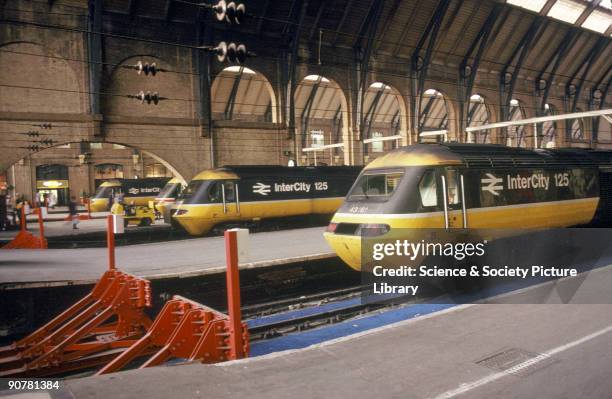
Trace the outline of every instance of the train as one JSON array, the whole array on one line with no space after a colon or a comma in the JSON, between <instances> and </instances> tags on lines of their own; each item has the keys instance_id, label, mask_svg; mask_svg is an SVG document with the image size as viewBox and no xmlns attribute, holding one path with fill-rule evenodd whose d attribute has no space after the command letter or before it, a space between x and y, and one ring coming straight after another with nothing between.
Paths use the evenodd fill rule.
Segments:
<instances>
[{"instance_id":1,"label":"train","mask_svg":"<svg viewBox=\"0 0 612 399\"><path fill-rule=\"evenodd\" d=\"M92 212L99 212L108 211L112 205L112 199L121 196L126 204L149 206L149 201L153 201L159 194L169 180L169 178L143 178L141 179L122 179L110 180L102 183L97 189L95 193L90 200L90 208Z\"/></svg>"},{"instance_id":2,"label":"train","mask_svg":"<svg viewBox=\"0 0 612 399\"><path fill-rule=\"evenodd\" d=\"M391 235L393 229L467 229L489 228L494 229L540 229L579 226L608 226L612 224L612 152L581 149L544 149L532 150L487 144L442 143L438 144L417 144L396 149L369 163L363 170L350 190L344 202L333 217L324 234L326 241L341 259L353 269L361 270L361 236L385 238Z\"/></svg>"},{"instance_id":3,"label":"train","mask_svg":"<svg viewBox=\"0 0 612 399\"><path fill-rule=\"evenodd\" d=\"M166 223L170 223L171 211L172 206L175 204L177 199L181 196L182 192L186 185L184 183L182 179L176 177L169 180L159 193L154 200L149 203L150 208L154 209L157 213L161 215Z\"/></svg>"},{"instance_id":4,"label":"train","mask_svg":"<svg viewBox=\"0 0 612 399\"><path fill-rule=\"evenodd\" d=\"M205 235L216 227L252 226L265 220L313 215L332 215L337 210L362 168L350 166L295 167L273 166L227 166L221 168L205 170L194 177L187 186L179 200L172 210L172 222L178 224L191 235L198 236Z\"/></svg>"}]
</instances>

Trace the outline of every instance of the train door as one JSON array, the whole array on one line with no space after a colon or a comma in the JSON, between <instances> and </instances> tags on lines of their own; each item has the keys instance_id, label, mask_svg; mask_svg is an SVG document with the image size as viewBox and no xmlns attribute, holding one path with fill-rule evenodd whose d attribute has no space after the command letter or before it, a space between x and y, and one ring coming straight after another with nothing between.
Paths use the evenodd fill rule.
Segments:
<instances>
[{"instance_id":1,"label":"train door","mask_svg":"<svg viewBox=\"0 0 612 399\"><path fill-rule=\"evenodd\" d=\"M467 228L467 216L465 204L465 198L464 179L459 170L450 168L442 171L442 186L444 194L444 205L445 227L448 228Z\"/></svg>"},{"instance_id":2,"label":"train door","mask_svg":"<svg viewBox=\"0 0 612 399\"><path fill-rule=\"evenodd\" d=\"M226 180L221 183L222 193L223 211L225 219L233 219L240 216L240 202L238 188L238 182L230 180Z\"/></svg>"}]
</instances>

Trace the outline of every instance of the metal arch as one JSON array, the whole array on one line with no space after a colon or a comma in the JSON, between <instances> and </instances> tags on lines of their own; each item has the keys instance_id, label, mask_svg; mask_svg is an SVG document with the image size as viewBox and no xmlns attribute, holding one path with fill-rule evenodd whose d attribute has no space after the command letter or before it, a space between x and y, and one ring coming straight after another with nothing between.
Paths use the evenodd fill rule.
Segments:
<instances>
[{"instance_id":1,"label":"metal arch","mask_svg":"<svg viewBox=\"0 0 612 399\"><path fill-rule=\"evenodd\" d=\"M322 76L319 76L316 82L313 86L310 92L301 114L301 120L302 128L301 135L302 137L301 142L303 147L306 146L307 141L307 137L310 117L311 112L313 103L322 80Z\"/></svg>"},{"instance_id":2,"label":"metal arch","mask_svg":"<svg viewBox=\"0 0 612 399\"><path fill-rule=\"evenodd\" d=\"M387 33L389 28L393 25L392 23L392 19L395 14L396 14L399 7L403 0L395 0L391 7L389 12L388 15L389 16L388 23L384 25L383 30L380 35L380 39L376 44L373 49L373 52L376 53L381 44L382 44Z\"/></svg>"},{"instance_id":3,"label":"metal arch","mask_svg":"<svg viewBox=\"0 0 612 399\"><path fill-rule=\"evenodd\" d=\"M341 18L336 29L335 30L335 34L334 39L332 43L332 46L336 46L339 38L340 32L345 22L348 15L349 11L353 9L353 6L354 0L349 0L345 8Z\"/></svg>"},{"instance_id":4,"label":"metal arch","mask_svg":"<svg viewBox=\"0 0 612 399\"><path fill-rule=\"evenodd\" d=\"M304 19L308 5L308 0L303 0L299 12L296 12L292 19L296 22L291 39L291 55L288 66L288 70L286 74L288 79L288 85L287 83L289 102L289 124L288 122L289 133L291 137L295 138L296 133L295 124L295 102L296 78L297 60L299 45L299 39L303 24ZM292 12L294 7L295 9L296 0L293 0L292 5ZM289 22L285 27L289 28Z\"/></svg>"},{"instance_id":5,"label":"metal arch","mask_svg":"<svg viewBox=\"0 0 612 399\"><path fill-rule=\"evenodd\" d=\"M469 114L470 110L468 109L468 115L465 119L465 105L467 102L469 109L470 100L472 93L473 87L478 70L479 64L491 38L491 33L501 13L503 6L499 4L495 4L489 13L484 23L460 64L459 69L460 82L459 89L461 93L460 98L460 111L459 115L460 119L461 132L463 132L465 127L470 124L471 118ZM469 62L471 57L475 57L470 65ZM466 74L468 66L470 70L470 74Z\"/></svg>"},{"instance_id":6,"label":"metal arch","mask_svg":"<svg viewBox=\"0 0 612 399\"><path fill-rule=\"evenodd\" d=\"M544 89L542 94L540 107L535 110L539 113L542 113L547 102L553 80L555 79L556 73L559 67L569 52L573 45L578 39L582 32L580 30L570 27L562 39L559 45L546 63L544 67L540 72L535 80L536 92L540 92L539 82L544 79L547 70L552 66L548 75L548 79L546 81L546 86Z\"/></svg>"},{"instance_id":7,"label":"metal arch","mask_svg":"<svg viewBox=\"0 0 612 399\"><path fill-rule=\"evenodd\" d=\"M96 115L101 113L100 106L100 99L102 72L102 63L103 59L102 46L102 24L103 0L88 0L88 16L87 31L88 49L87 53L88 61L89 85L90 110L91 114Z\"/></svg>"},{"instance_id":8,"label":"metal arch","mask_svg":"<svg viewBox=\"0 0 612 399\"><path fill-rule=\"evenodd\" d=\"M411 92L413 100L411 104L412 108L412 114L415 121L419 122L422 99L424 91L424 85L435 42L443 20L451 0L440 0L433 15L428 24L411 56L410 70L411 82ZM420 63L420 53L425 45L427 41L427 46L425 50L425 55L422 59L422 63ZM420 123L414 123L419 127L420 131ZM418 139L420 142L420 135Z\"/></svg>"},{"instance_id":9,"label":"metal arch","mask_svg":"<svg viewBox=\"0 0 612 399\"><path fill-rule=\"evenodd\" d=\"M170 22L172 19L174 13L174 9L175 3L174 5L174 0L166 0L164 8L164 18L166 22Z\"/></svg>"},{"instance_id":10,"label":"metal arch","mask_svg":"<svg viewBox=\"0 0 612 399\"><path fill-rule=\"evenodd\" d=\"M359 86L359 91L358 95L360 99L360 114L363 115L361 122L360 132L364 130L366 117L363 113L363 109L364 101L367 90L367 86L369 70L369 65L375 38L379 23L385 3L385 0L374 0L370 7L368 14L362 23L359 34L353 47L358 61L360 65ZM361 47L362 39L365 35L365 46ZM369 137L367 134L365 137ZM369 126L368 131L369 134Z\"/></svg>"},{"instance_id":11,"label":"metal arch","mask_svg":"<svg viewBox=\"0 0 612 399\"><path fill-rule=\"evenodd\" d=\"M510 102L513 96L515 85L521 68L530 50L534 44L538 42L548 22L546 17L539 15L534 18L527 31L523 36L521 40L514 50L511 56L504 66L500 74L500 107L501 121L509 120ZM510 82L506 82L506 75L517 57L516 63L511 74ZM503 128L503 141L507 136L507 129Z\"/></svg>"},{"instance_id":12,"label":"metal arch","mask_svg":"<svg viewBox=\"0 0 612 399\"><path fill-rule=\"evenodd\" d=\"M327 1L323 0L318 8L316 16L311 28L309 35L309 41L312 41L315 34L321 18L324 11L327 5ZM332 5L331 7L333 8L334 0L331 1Z\"/></svg>"},{"instance_id":13,"label":"metal arch","mask_svg":"<svg viewBox=\"0 0 612 399\"><path fill-rule=\"evenodd\" d=\"M257 27L257 36L259 37L261 34L264 21L264 18L267 13L269 6L270 0L265 0L265 1L262 8L262 13L258 22Z\"/></svg>"},{"instance_id":14,"label":"metal arch","mask_svg":"<svg viewBox=\"0 0 612 399\"><path fill-rule=\"evenodd\" d=\"M423 109L422 114L420 108L419 111L419 132L422 131L432 106L436 98L437 97L433 96L428 99L428 101Z\"/></svg>"},{"instance_id":15,"label":"metal arch","mask_svg":"<svg viewBox=\"0 0 612 399\"><path fill-rule=\"evenodd\" d=\"M236 97L240 83L242 79L244 68L245 67L241 66L234 80L230 94L225 108L224 114L226 120L232 120Z\"/></svg>"},{"instance_id":16,"label":"metal arch","mask_svg":"<svg viewBox=\"0 0 612 399\"><path fill-rule=\"evenodd\" d=\"M577 107L577 103L586 78L591 70L592 67L609 43L607 37L599 37L587 55L582 61L579 66L571 76L566 85L566 97L571 100L570 108L565 111L571 112L575 112ZM570 87L580 72L582 71L575 87L575 92L570 95ZM569 120L566 123L568 127L572 120Z\"/></svg>"},{"instance_id":17,"label":"metal arch","mask_svg":"<svg viewBox=\"0 0 612 399\"><path fill-rule=\"evenodd\" d=\"M384 93L384 88L383 88L377 92L364 117L364 123L366 126L366 131L363 137L366 138L370 138L372 123L373 123L374 115L376 114L376 110L379 104L381 98ZM364 154L367 154L367 146L364 146Z\"/></svg>"}]
</instances>

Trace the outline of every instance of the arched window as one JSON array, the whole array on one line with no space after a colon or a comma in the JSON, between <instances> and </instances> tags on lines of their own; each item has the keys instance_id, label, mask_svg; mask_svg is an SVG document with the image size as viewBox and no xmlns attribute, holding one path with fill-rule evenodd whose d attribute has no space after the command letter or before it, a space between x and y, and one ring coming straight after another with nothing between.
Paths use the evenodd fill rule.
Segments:
<instances>
[{"instance_id":1,"label":"arched window","mask_svg":"<svg viewBox=\"0 0 612 399\"><path fill-rule=\"evenodd\" d=\"M485 99L479 94L475 94L470 97L469 107L468 106L466 123L468 127L476 127L488 124L490 120L488 109L485 103ZM489 130L482 130L480 131L468 132L467 141L470 143L478 143L480 144L491 143L491 135Z\"/></svg>"},{"instance_id":2,"label":"arched window","mask_svg":"<svg viewBox=\"0 0 612 399\"><path fill-rule=\"evenodd\" d=\"M434 89L429 89L424 92L423 97L420 103L420 108L418 122L419 142L436 142L445 141L447 136L444 132L448 126L448 112L445 99L442 93Z\"/></svg>"},{"instance_id":3,"label":"arched window","mask_svg":"<svg viewBox=\"0 0 612 399\"><path fill-rule=\"evenodd\" d=\"M217 75L211 87L211 105L214 120L246 120L264 122L276 122L276 103L272 86L264 75L243 66L231 66L226 68Z\"/></svg>"}]
</instances>

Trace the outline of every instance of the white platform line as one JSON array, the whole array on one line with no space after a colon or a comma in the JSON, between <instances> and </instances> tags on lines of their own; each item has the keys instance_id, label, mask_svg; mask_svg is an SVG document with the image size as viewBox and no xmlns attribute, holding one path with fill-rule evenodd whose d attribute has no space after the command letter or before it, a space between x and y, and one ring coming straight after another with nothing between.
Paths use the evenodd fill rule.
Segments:
<instances>
[{"instance_id":1,"label":"white platform line","mask_svg":"<svg viewBox=\"0 0 612 399\"><path fill-rule=\"evenodd\" d=\"M466 393L472 390L490 383L509 375L515 374L524 369L551 357L552 356L589 341L607 333L612 332L612 325L571 342L565 344L552 349L540 355L519 364L505 371L495 373L475 381L467 383L463 383L457 388L445 392L435 396L435 399L449 399Z\"/></svg>"}]
</instances>

